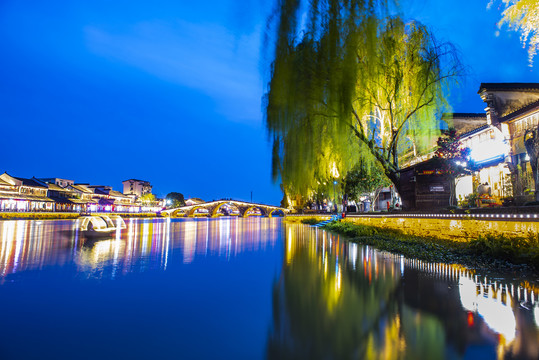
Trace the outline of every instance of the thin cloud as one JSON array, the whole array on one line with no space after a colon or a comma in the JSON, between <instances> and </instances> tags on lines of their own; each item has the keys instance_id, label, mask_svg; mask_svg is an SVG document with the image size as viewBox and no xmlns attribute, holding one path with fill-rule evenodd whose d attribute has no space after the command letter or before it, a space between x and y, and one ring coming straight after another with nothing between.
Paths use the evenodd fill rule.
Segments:
<instances>
[{"instance_id":1,"label":"thin cloud","mask_svg":"<svg viewBox=\"0 0 539 360\"><path fill-rule=\"evenodd\" d=\"M154 75L166 81L176 83L200 91L214 99L218 111L229 119L244 122L259 122L261 118L260 103L262 89L258 66L259 35L258 31L242 36L235 36L225 28L212 24L196 24L180 21L173 24L157 21L152 21L137 24L124 32L113 32L94 26L85 27L86 42L90 50L98 55L116 59Z\"/></svg>"}]
</instances>

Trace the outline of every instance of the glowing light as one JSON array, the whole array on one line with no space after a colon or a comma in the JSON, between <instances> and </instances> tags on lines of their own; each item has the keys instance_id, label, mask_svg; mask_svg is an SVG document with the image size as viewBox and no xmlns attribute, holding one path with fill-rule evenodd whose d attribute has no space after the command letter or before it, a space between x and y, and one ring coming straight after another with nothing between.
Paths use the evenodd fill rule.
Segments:
<instances>
[{"instance_id":1,"label":"glowing light","mask_svg":"<svg viewBox=\"0 0 539 360\"><path fill-rule=\"evenodd\" d=\"M473 312L469 311L468 312L468 326L471 327L474 325L473 314Z\"/></svg>"},{"instance_id":2,"label":"glowing light","mask_svg":"<svg viewBox=\"0 0 539 360\"><path fill-rule=\"evenodd\" d=\"M473 280L462 276L459 280L459 290L461 303L463 308L471 312L476 312L483 317L486 324L493 330L505 338L508 343L512 341L515 337L516 331L516 321L511 306L511 297L508 292L506 297L507 303L502 303L501 296L501 289L495 294L494 286L490 292L487 286L484 294L477 294L477 285Z\"/></svg>"},{"instance_id":3,"label":"glowing light","mask_svg":"<svg viewBox=\"0 0 539 360\"><path fill-rule=\"evenodd\" d=\"M472 148L470 156L474 161L478 163L485 162L490 160L494 160L499 157L506 157L509 153L510 148L504 139L499 137L489 141L483 142L476 145Z\"/></svg>"},{"instance_id":4,"label":"glowing light","mask_svg":"<svg viewBox=\"0 0 539 360\"><path fill-rule=\"evenodd\" d=\"M335 163L334 161L330 170L330 172L333 178L339 178L340 175Z\"/></svg>"}]
</instances>

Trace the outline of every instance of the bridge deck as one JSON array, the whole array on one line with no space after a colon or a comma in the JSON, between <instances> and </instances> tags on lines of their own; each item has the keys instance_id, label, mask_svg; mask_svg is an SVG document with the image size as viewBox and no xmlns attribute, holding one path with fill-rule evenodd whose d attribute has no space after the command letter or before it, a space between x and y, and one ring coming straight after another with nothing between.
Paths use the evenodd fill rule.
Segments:
<instances>
[{"instance_id":1,"label":"bridge deck","mask_svg":"<svg viewBox=\"0 0 539 360\"><path fill-rule=\"evenodd\" d=\"M183 213L188 215L186 216L194 216L195 211L198 209L207 209L210 216L216 216L221 206L226 205L232 206L239 210L239 214L242 216L246 215L249 210L258 209L261 213L263 215L271 216L271 214L277 211L282 211L285 215L290 210L279 207L270 205L234 200L214 200L214 201L198 204L188 205L176 208L168 209L161 212L163 214L171 216L176 213Z\"/></svg>"}]
</instances>

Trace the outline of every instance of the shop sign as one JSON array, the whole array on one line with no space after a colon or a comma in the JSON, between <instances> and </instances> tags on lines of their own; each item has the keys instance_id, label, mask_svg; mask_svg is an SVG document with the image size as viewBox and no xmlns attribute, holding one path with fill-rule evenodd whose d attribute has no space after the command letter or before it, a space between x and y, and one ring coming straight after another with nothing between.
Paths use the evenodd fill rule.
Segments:
<instances>
[{"instance_id":1,"label":"shop sign","mask_svg":"<svg viewBox=\"0 0 539 360\"><path fill-rule=\"evenodd\" d=\"M430 192L444 192L444 186L442 185L430 185Z\"/></svg>"}]
</instances>

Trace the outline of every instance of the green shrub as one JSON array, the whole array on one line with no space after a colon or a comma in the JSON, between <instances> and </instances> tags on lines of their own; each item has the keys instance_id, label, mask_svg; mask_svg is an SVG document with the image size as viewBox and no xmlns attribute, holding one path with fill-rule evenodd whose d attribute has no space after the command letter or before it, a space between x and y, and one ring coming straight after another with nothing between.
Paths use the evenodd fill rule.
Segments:
<instances>
[{"instance_id":1,"label":"green shrub","mask_svg":"<svg viewBox=\"0 0 539 360\"><path fill-rule=\"evenodd\" d=\"M530 264L539 270L539 234L530 233L527 237L509 237L501 235L496 235L488 234L480 236L476 239L471 240L468 245L471 252L477 254L485 254L499 259L508 261L517 264Z\"/></svg>"},{"instance_id":2,"label":"green shrub","mask_svg":"<svg viewBox=\"0 0 539 360\"><path fill-rule=\"evenodd\" d=\"M328 219L330 217L312 216L286 216L284 219L285 222L290 223L301 223L311 225L313 225Z\"/></svg>"},{"instance_id":3,"label":"green shrub","mask_svg":"<svg viewBox=\"0 0 539 360\"><path fill-rule=\"evenodd\" d=\"M301 219L301 223L304 224L310 225L314 225L322 221L316 218L304 218L306 219Z\"/></svg>"}]
</instances>

